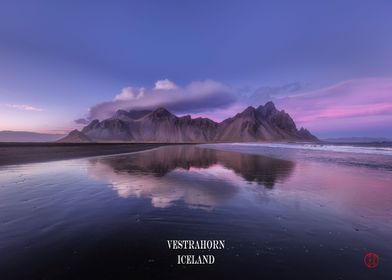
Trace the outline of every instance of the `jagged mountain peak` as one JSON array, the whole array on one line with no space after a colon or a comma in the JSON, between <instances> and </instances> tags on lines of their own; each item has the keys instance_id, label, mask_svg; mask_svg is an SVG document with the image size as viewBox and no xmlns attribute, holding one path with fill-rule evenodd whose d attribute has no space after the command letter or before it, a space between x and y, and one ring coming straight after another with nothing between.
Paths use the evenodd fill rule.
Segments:
<instances>
[{"instance_id":1,"label":"jagged mountain peak","mask_svg":"<svg viewBox=\"0 0 392 280\"><path fill-rule=\"evenodd\" d=\"M264 115L269 115L275 112L279 112L278 111L275 106L275 105L271 100L264 105L260 105L256 110Z\"/></svg>"},{"instance_id":2,"label":"jagged mountain peak","mask_svg":"<svg viewBox=\"0 0 392 280\"><path fill-rule=\"evenodd\" d=\"M160 107L153 111L150 115L154 118L169 118L176 117L176 116L166 109L162 107Z\"/></svg>"},{"instance_id":3,"label":"jagged mountain peak","mask_svg":"<svg viewBox=\"0 0 392 280\"><path fill-rule=\"evenodd\" d=\"M248 106L244 111L239 114L241 115L245 115L253 113L253 112L257 110L252 106Z\"/></svg>"},{"instance_id":4,"label":"jagged mountain peak","mask_svg":"<svg viewBox=\"0 0 392 280\"><path fill-rule=\"evenodd\" d=\"M164 107L160 107L158 108L154 111L153 112L157 114L162 114L171 115L172 113L165 108Z\"/></svg>"},{"instance_id":5,"label":"jagged mountain peak","mask_svg":"<svg viewBox=\"0 0 392 280\"><path fill-rule=\"evenodd\" d=\"M305 128L301 127L299 131L300 135L305 138L309 139L313 141L318 141L318 138L313 135Z\"/></svg>"},{"instance_id":6,"label":"jagged mountain peak","mask_svg":"<svg viewBox=\"0 0 392 280\"><path fill-rule=\"evenodd\" d=\"M268 101L264 106L264 108L271 109L276 109L275 105L272 101Z\"/></svg>"}]
</instances>

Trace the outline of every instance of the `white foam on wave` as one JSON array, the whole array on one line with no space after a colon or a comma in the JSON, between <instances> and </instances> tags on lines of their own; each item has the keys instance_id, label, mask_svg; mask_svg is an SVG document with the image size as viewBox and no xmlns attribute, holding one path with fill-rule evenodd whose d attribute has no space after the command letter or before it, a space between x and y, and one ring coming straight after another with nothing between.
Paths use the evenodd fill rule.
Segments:
<instances>
[{"instance_id":1,"label":"white foam on wave","mask_svg":"<svg viewBox=\"0 0 392 280\"><path fill-rule=\"evenodd\" d=\"M392 148L388 147L368 147L358 146L342 145L320 144L304 144L274 143L231 143L227 145L239 146L260 147L276 148L299 149L307 150L326 151L338 152L347 153L368 154L385 155L392 156Z\"/></svg>"}]
</instances>

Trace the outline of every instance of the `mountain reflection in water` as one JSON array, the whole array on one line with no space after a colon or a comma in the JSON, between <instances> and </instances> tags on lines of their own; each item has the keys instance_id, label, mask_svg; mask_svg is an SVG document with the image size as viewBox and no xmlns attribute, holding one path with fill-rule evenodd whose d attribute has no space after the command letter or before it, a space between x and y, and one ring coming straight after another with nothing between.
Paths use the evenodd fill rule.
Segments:
<instances>
[{"instance_id":1,"label":"mountain reflection in water","mask_svg":"<svg viewBox=\"0 0 392 280\"><path fill-rule=\"evenodd\" d=\"M294 162L257 155L252 155L228 152L202 148L195 146L173 146L146 152L114 157L104 157L90 160L89 174L94 177L110 183L117 192L120 197L150 197L153 206L163 208L171 206L174 201L183 200L188 206L202 208L210 208L228 199L238 192L239 188L248 184L259 185L272 189L276 183L282 182L289 177L295 166Z\"/></svg>"},{"instance_id":2,"label":"mountain reflection in water","mask_svg":"<svg viewBox=\"0 0 392 280\"><path fill-rule=\"evenodd\" d=\"M120 155L0 167L0 279L241 279L246 275L251 279L388 279L392 273L392 246L390 242L392 231L392 177L389 156L357 154L297 150L277 147L270 150L254 145L232 145L220 144L213 147L184 145L164 147L135 154ZM175 264L178 254L205 254L198 251L179 251L168 249L166 240L225 240L227 248L211 252L216 258L215 265L185 266ZM369 251L380 255L380 265L375 269L367 269L362 260Z\"/></svg>"}]
</instances>

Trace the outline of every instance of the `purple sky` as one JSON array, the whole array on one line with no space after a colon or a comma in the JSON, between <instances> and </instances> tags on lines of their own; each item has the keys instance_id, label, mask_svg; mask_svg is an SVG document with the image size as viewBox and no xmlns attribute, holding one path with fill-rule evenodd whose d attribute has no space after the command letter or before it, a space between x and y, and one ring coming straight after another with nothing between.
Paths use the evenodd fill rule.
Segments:
<instances>
[{"instance_id":1,"label":"purple sky","mask_svg":"<svg viewBox=\"0 0 392 280\"><path fill-rule=\"evenodd\" d=\"M81 127L88 119L109 117L116 109L154 108L163 105L175 113L209 117L221 121L250 105L257 106L271 100L280 108L291 114L299 126L304 126L320 137L359 136L392 137L392 37L390 32L392 5L389 1L300 1L179 1L100 1L96 3L63 1L2 1L0 19L0 130L23 130L45 132L62 132Z\"/></svg>"}]
</instances>

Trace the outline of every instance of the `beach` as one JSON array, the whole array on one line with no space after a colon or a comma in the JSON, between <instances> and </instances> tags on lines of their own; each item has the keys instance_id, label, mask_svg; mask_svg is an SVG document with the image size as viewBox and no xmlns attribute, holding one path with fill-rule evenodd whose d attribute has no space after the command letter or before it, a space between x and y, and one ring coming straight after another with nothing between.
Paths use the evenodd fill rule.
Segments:
<instances>
[{"instance_id":1,"label":"beach","mask_svg":"<svg viewBox=\"0 0 392 280\"><path fill-rule=\"evenodd\" d=\"M173 145L160 147L143 152L25 164L4 165L0 168L0 274L6 279L206 279L236 279L251 274L250 279L390 279L392 265L392 248L389 240L392 233L390 206L392 202L391 156L361 152L340 152L341 148L315 150L315 147L293 148L257 145L214 144L210 145ZM167 246L170 240L188 240L194 244L208 240L221 240L225 247L207 249L190 247L173 250ZM368 251L380 255L380 263L376 269L366 269L363 260ZM196 262L200 256L214 261L208 262ZM188 255L196 261L187 262Z\"/></svg>"},{"instance_id":2,"label":"beach","mask_svg":"<svg viewBox=\"0 0 392 280\"><path fill-rule=\"evenodd\" d=\"M0 143L0 166L3 165L17 164L39 162L51 161L86 157L104 155L127 153L153 149L165 145L171 145L166 143Z\"/></svg>"}]
</instances>

